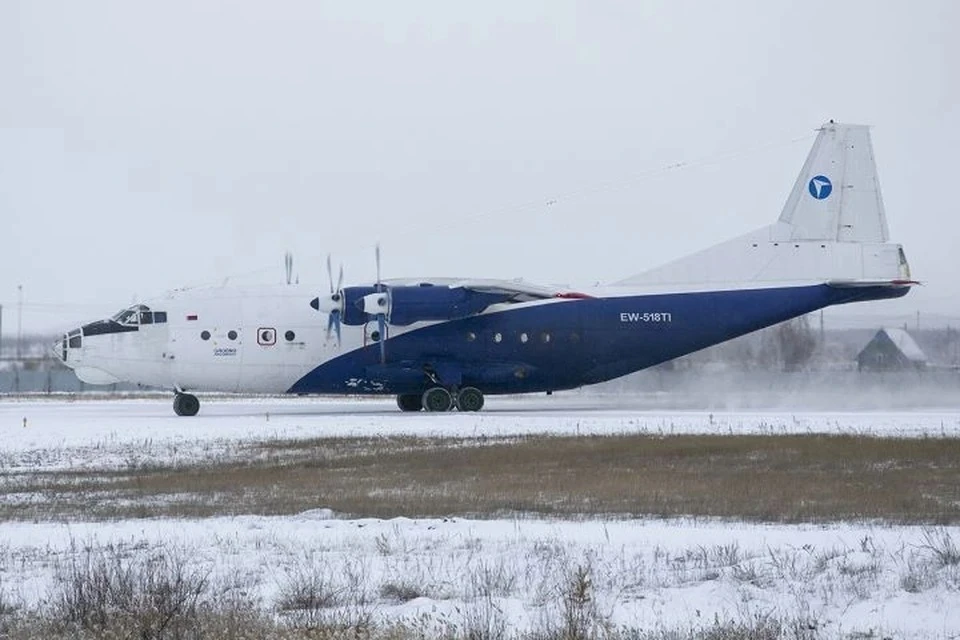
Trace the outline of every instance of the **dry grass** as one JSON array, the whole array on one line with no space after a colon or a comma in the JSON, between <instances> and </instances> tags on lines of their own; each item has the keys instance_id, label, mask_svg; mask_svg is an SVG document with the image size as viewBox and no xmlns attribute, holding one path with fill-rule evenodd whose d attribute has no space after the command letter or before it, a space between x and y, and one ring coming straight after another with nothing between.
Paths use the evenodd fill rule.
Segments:
<instances>
[{"instance_id":1,"label":"dry grass","mask_svg":"<svg viewBox=\"0 0 960 640\"><path fill-rule=\"evenodd\" d=\"M482 516L516 512L571 516L597 514L673 516L713 516L763 521L790 522L880 519L896 523L960 523L960 439L884 439L850 436L625 435L588 437L523 437L507 441L412 438L365 438L267 442L251 446L245 460L190 468L30 474L5 479L0 496L19 494L15 500L0 499L0 517L8 519L60 518L191 517L240 514L292 514L319 507L357 516Z\"/></svg>"}]
</instances>

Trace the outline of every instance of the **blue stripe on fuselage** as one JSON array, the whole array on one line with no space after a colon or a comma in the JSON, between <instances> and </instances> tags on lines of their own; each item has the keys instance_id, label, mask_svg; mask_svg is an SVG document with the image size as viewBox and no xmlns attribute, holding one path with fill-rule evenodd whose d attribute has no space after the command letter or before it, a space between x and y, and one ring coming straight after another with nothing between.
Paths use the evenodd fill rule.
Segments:
<instances>
[{"instance_id":1,"label":"blue stripe on fuselage","mask_svg":"<svg viewBox=\"0 0 960 640\"><path fill-rule=\"evenodd\" d=\"M574 300L528 306L436 324L390 338L386 343L387 364L381 366L379 345L375 344L343 354L315 368L292 386L290 393L417 393L430 386L424 367L449 377L457 386L476 386L487 394L531 392L572 388L610 380L830 305L903 296L908 288L871 287L837 288L824 285L777 288L664 294Z\"/></svg>"}]
</instances>

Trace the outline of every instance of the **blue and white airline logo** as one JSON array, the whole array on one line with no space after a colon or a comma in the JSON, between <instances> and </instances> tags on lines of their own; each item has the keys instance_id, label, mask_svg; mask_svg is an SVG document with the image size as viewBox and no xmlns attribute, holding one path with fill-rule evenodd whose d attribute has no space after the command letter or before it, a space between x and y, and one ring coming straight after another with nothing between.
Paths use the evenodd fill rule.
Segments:
<instances>
[{"instance_id":1,"label":"blue and white airline logo","mask_svg":"<svg viewBox=\"0 0 960 640\"><path fill-rule=\"evenodd\" d=\"M808 189L810 193L815 199L822 200L828 198L832 191L832 183L826 176L820 175L816 175L808 182Z\"/></svg>"}]
</instances>

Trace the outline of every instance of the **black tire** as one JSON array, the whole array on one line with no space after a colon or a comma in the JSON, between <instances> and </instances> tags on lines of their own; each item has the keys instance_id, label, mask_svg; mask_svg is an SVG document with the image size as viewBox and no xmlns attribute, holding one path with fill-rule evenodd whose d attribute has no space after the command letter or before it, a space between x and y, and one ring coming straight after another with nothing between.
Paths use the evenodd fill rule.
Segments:
<instances>
[{"instance_id":1,"label":"black tire","mask_svg":"<svg viewBox=\"0 0 960 640\"><path fill-rule=\"evenodd\" d=\"M174 412L179 416L194 416L198 413L200 406L199 400L194 395L182 393L176 393L173 404Z\"/></svg>"},{"instance_id":2,"label":"black tire","mask_svg":"<svg viewBox=\"0 0 960 640\"><path fill-rule=\"evenodd\" d=\"M445 412L450 410L453 406L453 399L449 391L442 387L432 387L425 392L422 397L422 405L425 410L431 412Z\"/></svg>"},{"instance_id":3,"label":"black tire","mask_svg":"<svg viewBox=\"0 0 960 640\"><path fill-rule=\"evenodd\" d=\"M397 404L401 411L406 412L420 412L423 408L423 400L421 394L401 394L397 396Z\"/></svg>"},{"instance_id":4,"label":"black tire","mask_svg":"<svg viewBox=\"0 0 960 640\"><path fill-rule=\"evenodd\" d=\"M484 395L479 389L472 387L465 387L459 391L457 398L457 406L459 411L464 412L473 412L481 410L484 404Z\"/></svg>"}]
</instances>

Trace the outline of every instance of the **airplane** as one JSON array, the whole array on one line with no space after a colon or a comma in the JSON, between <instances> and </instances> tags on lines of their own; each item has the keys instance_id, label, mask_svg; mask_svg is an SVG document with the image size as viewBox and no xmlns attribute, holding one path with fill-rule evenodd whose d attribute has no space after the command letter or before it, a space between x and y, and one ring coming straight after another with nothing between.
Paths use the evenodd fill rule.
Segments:
<instances>
[{"instance_id":1,"label":"airplane","mask_svg":"<svg viewBox=\"0 0 960 640\"><path fill-rule=\"evenodd\" d=\"M201 407L195 392L395 395L400 411L480 411L488 394L553 393L617 378L831 305L902 297L914 283L902 246L890 242L868 126L828 122L822 126L776 223L615 283L579 291L512 280L434 278L381 281L378 247L376 283L344 287L342 266L335 285L328 256L329 292L298 284L252 287L224 286L174 291L68 332L54 346L56 354L82 381L96 385L125 381L174 391L173 411L180 416L195 416Z\"/></svg>"}]
</instances>

